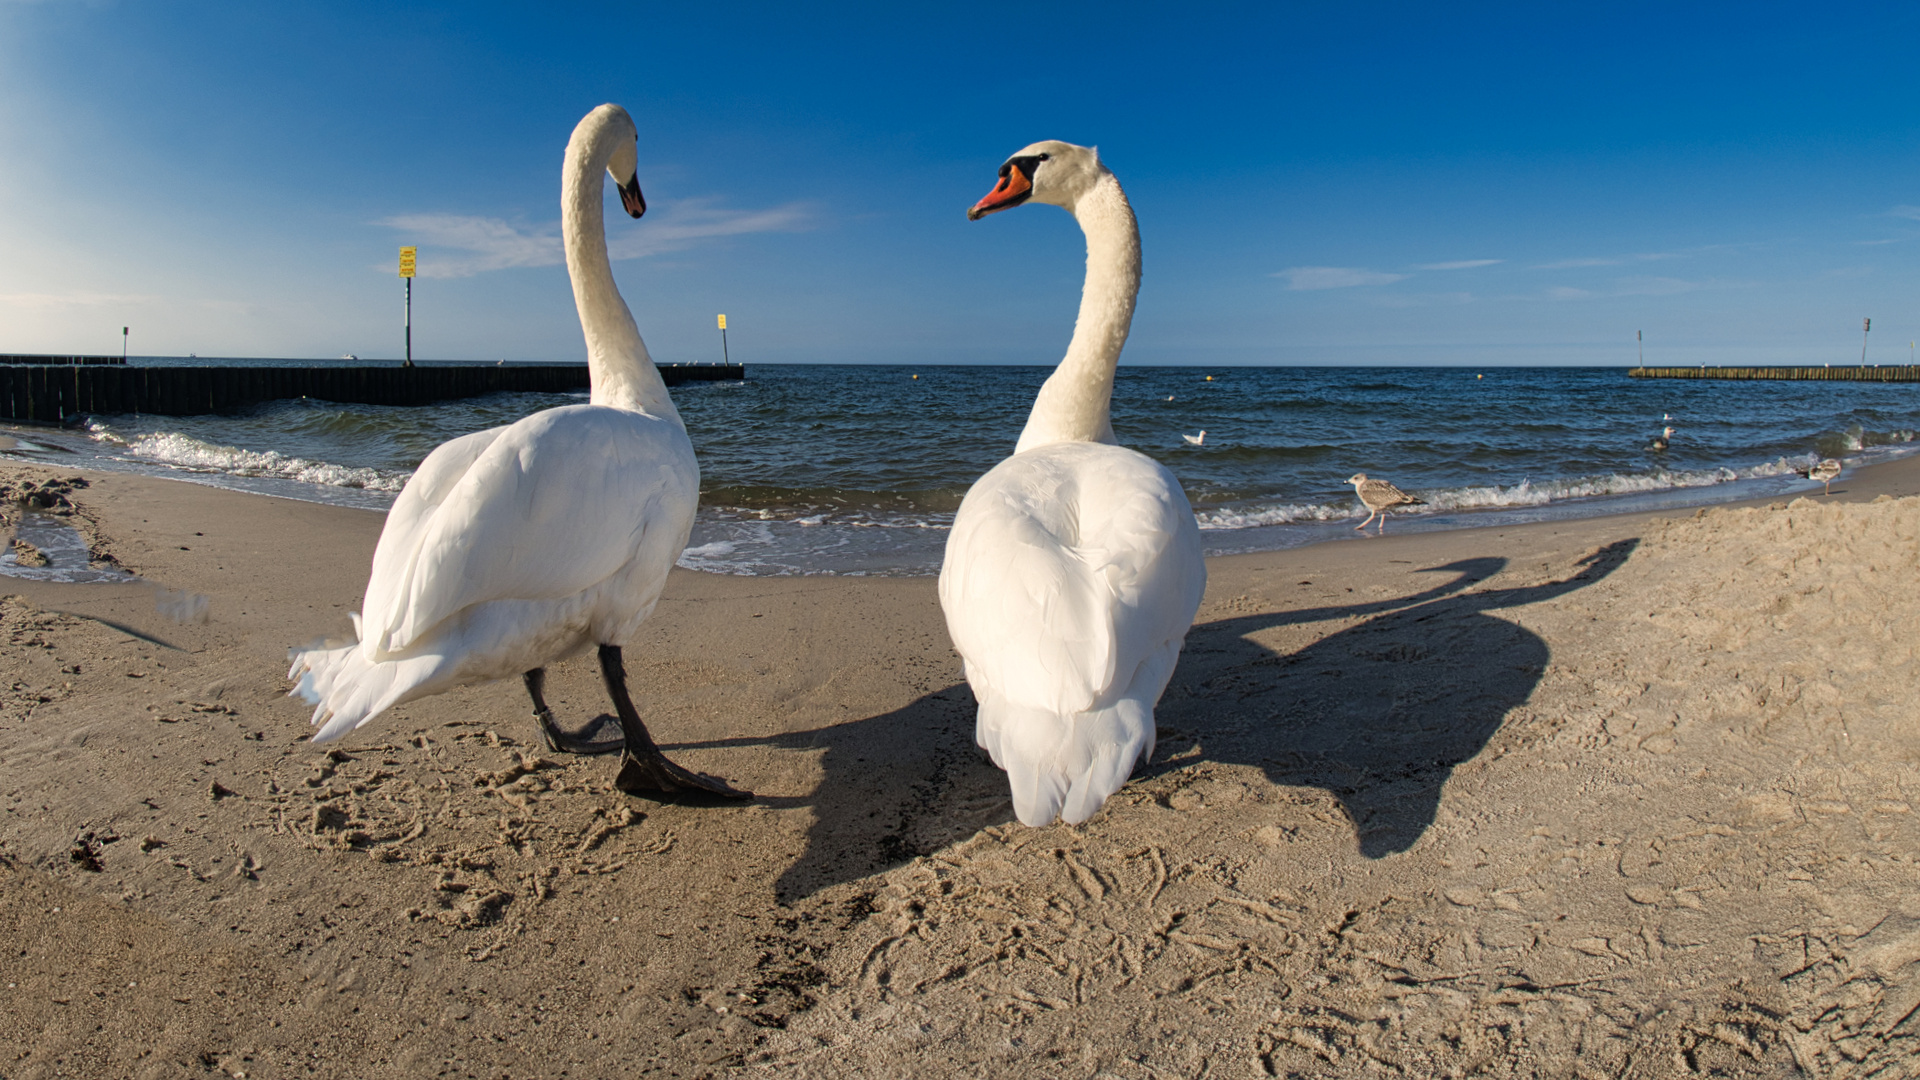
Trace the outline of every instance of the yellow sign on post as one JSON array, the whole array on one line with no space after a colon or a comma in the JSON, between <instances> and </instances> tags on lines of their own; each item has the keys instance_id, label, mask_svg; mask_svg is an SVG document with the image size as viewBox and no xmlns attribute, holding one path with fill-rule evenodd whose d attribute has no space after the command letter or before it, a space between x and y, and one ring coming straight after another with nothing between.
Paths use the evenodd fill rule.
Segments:
<instances>
[{"instance_id":1,"label":"yellow sign on post","mask_svg":"<svg viewBox=\"0 0 1920 1080\"><path fill-rule=\"evenodd\" d=\"M724 314L718 314L718 329L723 330L727 329L727 316Z\"/></svg>"},{"instance_id":2,"label":"yellow sign on post","mask_svg":"<svg viewBox=\"0 0 1920 1080\"><path fill-rule=\"evenodd\" d=\"M416 253L418 248L409 246L399 248L399 276L406 278L415 277Z\"/></svg>"}]
</instances>

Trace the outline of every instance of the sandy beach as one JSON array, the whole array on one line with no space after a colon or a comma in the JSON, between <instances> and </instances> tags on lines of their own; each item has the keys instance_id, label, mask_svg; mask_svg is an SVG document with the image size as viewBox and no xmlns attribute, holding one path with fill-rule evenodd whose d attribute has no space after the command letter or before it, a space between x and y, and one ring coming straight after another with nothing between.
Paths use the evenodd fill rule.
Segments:
<instances>
[{"instance_id":1,"label":"sandy beach","mask_svg":"<svg viewBox=\"0 0 1920 1080\"><path fill-rule=\"evenodd\" d=\"M0 1077L1104 1076L1897 1076L1920 1070L1920 775L1912 628L1920 621L1920 458L1846 474L1830 498L1351 541L1212 560L1210 590L1159 713L1159 751L1090 823L1034 830L1014 823L1004 780L972 745L971 705L929 579L745 578L676 571L660 609L627 653L636 701L669 754L758 793L746 806L661 805L612 791L613 761L545 754L517 683L473 688L405 706L327 750L306 746L308 709L284 696L287 647L348 632L383 516L124 474L93 473L61 490L93 553L144 579L115 585L0 580L0 941ZM548 695L563 723L580 724L607 704L585 657L554 669ZM76 473L7 462L0 476L13 492ZM156 604L156 588L206 599L205 607Z\"/></svg>"}]
</instances>

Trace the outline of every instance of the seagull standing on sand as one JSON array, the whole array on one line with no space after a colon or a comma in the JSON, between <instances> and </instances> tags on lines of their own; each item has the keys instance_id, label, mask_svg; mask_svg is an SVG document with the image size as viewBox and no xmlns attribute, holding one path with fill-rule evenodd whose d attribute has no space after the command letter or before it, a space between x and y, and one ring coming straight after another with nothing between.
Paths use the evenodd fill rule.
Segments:
<instances>
[{"instance_id":1,"label":"seagull standing on sand","mask_svg":"<svg viewBox=\"0 0 1920 1080\"><path fill-rule=\"evenodd\" d=\"M1376 516L1380 519L1379 531L1383 533L1388 510L1400 506L1425 505L1424 501L1404 493L1393 484L1385 480L1370 479L1362 472L1350 478L1348 482L1355 485L1358 497L1370 512L1366 520L1356 527L1356 531L1363 531Z\"/></svg>"},{"instance_id":2,"label":"seagull standing on sand","mask_svg":"<svg viewBox=\"0 0 1920 1080\"><path fill-rule=\"evenodd\" d=\"M1843 467L1840 461L1831 458L1827 458L1820 461L1809 469L1808 475L1811 480L1822 482L1825 487L1825 494L1831 494L1830 484L1832 480L1838 477Z\"/></svg>"},{"instance_id":3,"label":"seagull standing on sand","mask_svg":"<svg viewBox=\"0 0 1920 1080\"><path fill-rule=\"evenodd\" d=\"M340 738L397 705L460 687L521 675L549 748L584 753L624 751L616 786L624 792L658 797L682 792L750 799L720 780L695 774L667 759L653 742L628 693L622 653L650 614L691 531L700 476L688 435L611 274L603 217L603 177L613 176L623 209L636 219L646 210L636 175L636 126L623 108L603 104L578 123L564 154L562 201L564 252L588 353L591 402L540 411L517 422L452 439L429 454L393 504L377 546L354 645L290 650L294 694L315 705L316 743ZM596 646L602 676L619 718L617 738L596 741L557 727L543 697L545 666Z\"/></svg>"},{"instance_id":4,"label":"seagull standing on sand","mask_svg":"<svg viewBox=\"0 0 1920 1080\"><path fill-rule=\"evenodd\" d=\"M1201 430L1198 435L1187 435L1183 434L1182 437L1187 444L1198 446L1203 445L1206 433L1205 430Z\"/></svg>"}]
</instances>

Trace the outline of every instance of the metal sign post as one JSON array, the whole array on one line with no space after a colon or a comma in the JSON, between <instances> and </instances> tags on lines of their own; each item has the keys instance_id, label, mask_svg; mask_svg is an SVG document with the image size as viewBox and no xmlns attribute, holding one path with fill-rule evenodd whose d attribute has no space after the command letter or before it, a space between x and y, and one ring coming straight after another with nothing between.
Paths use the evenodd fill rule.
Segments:
<instances>
[{"instance_id":1,"label":"metal sign post","mask_svg":"<svg viewBox=\"0 0 1920 1080\"><path fill-rule=\"evenodd\" d=\"M727 324L727 316L724 314L718 314L718 328L721 332L723 345L723 363L730 364L730 356L728 352L726 336Z\"/></svg>"},{"instance_id":2,"label":"metal sign post","mask_svg":"<svg viewBox=\"0 0 1920 1080\"><path fill-rule=\"evenodd\" d=\"M417 248L412 246L404 246L399 249L399 276L406 280L405 338L405 367L413 367L411 355L411 287L415 272Z\"/></svg>"}]
</instances>

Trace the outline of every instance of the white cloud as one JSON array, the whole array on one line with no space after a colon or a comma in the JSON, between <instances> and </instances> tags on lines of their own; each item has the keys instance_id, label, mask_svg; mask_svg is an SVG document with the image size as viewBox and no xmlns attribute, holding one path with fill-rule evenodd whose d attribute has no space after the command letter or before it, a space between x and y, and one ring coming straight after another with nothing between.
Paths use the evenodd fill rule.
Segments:
<instances>
[{"instance_id":1,"label":"white cloud","mask_svg":"<svg viewBox=\"0 0 1920 1080\"><path fill-rule=\"evenodd\" d=\"M0 293L0 305L39 310L74 307L126 306L147 304L157 301L159 297L146 294L113 294L78 291L63 293Z\"/></svg>"},{"instance_id":2,"label":"white cloud","mask_svg":"<svg viewBox=\"0 0 1920 1080\"><path fill-rule=\"evenodd\" d=\"M1615 258L1578 258L1543 264L1539 264L1531 268L1544 270L1597 267L1618 265L1625 260Z\"/></svg>"},{"instance_id":3,"label":"white cloud","mask_svg":"<svg viewBox=\"0 0 1920 1080\"><path fill-rule=\"evenodd\" d=\"M563 262L564 254L558 222L525 227L497 218L439 213L391 216L376 223L404 233L407 240L422 249L417 268L422 278L460 278L501 269L555 265ZM619 261L685 249L709 238L804 229L810 224L811 214L798 203L753 212L724 209L707 199L690 199L655 205L644 220L630 229L613 230L609 240L609 256ZM377 267L383 273L392 273L391 265Z\"/></svg>"},{"instance_id":4,"label":"white cloud","mask_svg":"<svg viewBox=\"0 0 1920 1080\"><path fill-rule=\"evenodd\" d=\"M1731 245L1710 245L1687 252L1658 252L1634 254L1625 256L1577 258L1536 265L1531 269L1546 270L1617 266L1632 262L1657 261L1684 257L1690 254L1726 249Z\"/></svg>"},{"instance_id":5,"label":"white cloud","mask_svg":"<svg viewBox=\"0 0 1920 1080\"><path fill-rule=\"evenodd\" d=\"M1426 271L1443 271L1469 269L1493 265L1505 261L1498 259L1473 259L1442 262L1417 265L1415 269Z\"/></svg>"},{"instance_id":6,"label":"white cloud","mask_svg":"<svg viewBox=\"0 0 1920 1080\"><path fill-rule=\"evenodd\" d=\"M1625 296L1650 296L1673 295L1693 291L1701 287L1699 283L1667 277L1636 277L1619 279L1613 294Z\"/></svg>"},{"instance_id":7,"label":"white cloud","mask_svg":"<svg viewBox=\"0 0 1920 1080\"><path fill-rule=\"evenodd\" d=\"M1273 275L1287 280L1287 289L1299 291L1319 290L1387 284L1403 280L1409 275L1366 270L1358 268L1318 267L1307 266L1288 268Z\"/></svg>"},{"instance_id":8,"label":"white cloud","mask_svg":"<svg viewBox=\"0 0 1920 1080\"><path fill-rule=\"evenodd\" d=\"M1920 220L1920 206L1902 204L1894 207L1888 212L1889 216Z\"/></svg>"}]
</instances>

